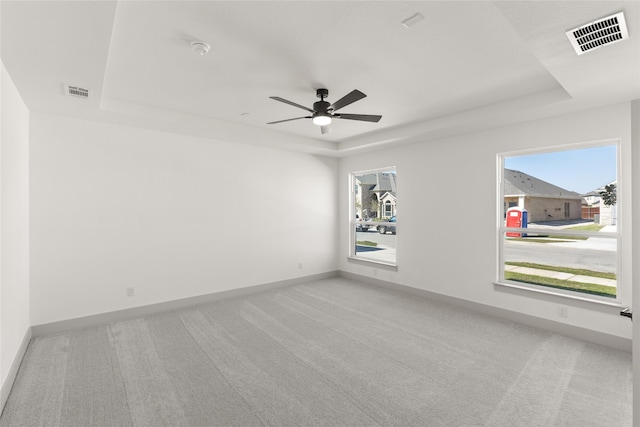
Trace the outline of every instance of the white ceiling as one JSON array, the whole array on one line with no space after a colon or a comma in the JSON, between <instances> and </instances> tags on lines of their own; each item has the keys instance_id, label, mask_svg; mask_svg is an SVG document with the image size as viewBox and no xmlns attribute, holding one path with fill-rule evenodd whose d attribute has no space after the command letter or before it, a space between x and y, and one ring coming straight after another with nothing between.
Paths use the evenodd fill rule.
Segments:
<instances>
[{"instance_id":1,"label":"white ceiling","mask_svg":"<svg viewBox=\"0 0 640 427\"><path fill-rule=\"evenodd\" d=\"M382 145L407 143L640 98L640 2L598 1L469 1L118 1L1 1L1 58L31 112L49 112L246 143L256 143L334 156L357 154ZM382 114L380 123L334 120L331 133L324 135L307 119L267 126L267 122L308 115L302 110L268 98L278 96L309 107L316 101L315 89L327 87L331 103L357 88L369 96L342 109L341 113ZM565 31L619 11L624 11L631 39L578 56L567 39ZM91 90L91 99L83 100L63 95L63 84L77 85ZM213 47L205 57L194 54L189 43L194 40L205 40ZM425 18L408 29L400 23L418 12Z\"/></svg>"}]
</instances>

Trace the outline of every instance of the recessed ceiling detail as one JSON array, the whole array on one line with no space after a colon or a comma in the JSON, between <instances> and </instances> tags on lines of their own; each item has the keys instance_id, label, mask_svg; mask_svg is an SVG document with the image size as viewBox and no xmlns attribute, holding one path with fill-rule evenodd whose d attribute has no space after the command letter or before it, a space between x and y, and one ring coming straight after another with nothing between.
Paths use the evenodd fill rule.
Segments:
<instances>
[{"instance_id":1,"label":"recessed ceiling detail","mask_svg":"<svg viewBox=\"0 0 640 427\"><path fill-rule=\"evenodd\" d=\"M619 103L629 103L640 96L640 1L605 0L578 2L574 0L538 1L348 1L255 1L1 1L2 63L29 110L121 124L233 142L264 145L329 156L344 156L392 145L431 140ZM575 55L563 33L574 28L582 33L595 21L623 11L629 39L573 61L566 58ZM267 121L313 115L316 88L328 87L334 95L324 98L329 104L356 87L371 96L353 105L353 112L374 113L385 117L377 123L344 119L351 106L335 111L331 133L322 134L323 125L313 126L312 118L267 125ZM300 100L309 111L267 98L274 93L287 100ZM322 30L309 29L309 22L322 22ZM624 25L621 14L611 22Z\"/></svg>"},{"instance_id":2,"label":"recessed ceiling detail","mask_svg":"<svg viewBox=\"0 0 640 427\"><path fill-rule=\"evenodd\" d=\"M623 12L621 12L608 16L569 31L566 33L577 54L580 55L600 47L628 39L628 32Z\"/></svg>"}]
</instances>

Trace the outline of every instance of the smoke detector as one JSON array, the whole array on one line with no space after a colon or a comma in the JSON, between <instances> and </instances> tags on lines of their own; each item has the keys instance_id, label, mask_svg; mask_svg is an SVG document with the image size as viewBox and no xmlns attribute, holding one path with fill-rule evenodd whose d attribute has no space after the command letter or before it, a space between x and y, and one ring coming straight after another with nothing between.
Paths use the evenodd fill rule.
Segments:
<instances>
[{"instance_id":1,"label":"smoke detector","mask_svg":"<svg viewBox=\"0 0 640 427\"><path fill-rule=\"evenodd\" d=\"M210 45L208 43L201 41L191 41L191 46L195 53L202 56L208 53L210 49Z\"/></svg>"},{"instance_id":2,"label":"smoke detector","mask_svg":"<svg viewBox=\"0 0 640 427\"><path fill-rule=\"evenodd\" d=\"M629 38L627 27L623 11L586 24L566 32L569 39L577 54L580 55L598 48L618 42Z\"/></svg>"}]
</instances>

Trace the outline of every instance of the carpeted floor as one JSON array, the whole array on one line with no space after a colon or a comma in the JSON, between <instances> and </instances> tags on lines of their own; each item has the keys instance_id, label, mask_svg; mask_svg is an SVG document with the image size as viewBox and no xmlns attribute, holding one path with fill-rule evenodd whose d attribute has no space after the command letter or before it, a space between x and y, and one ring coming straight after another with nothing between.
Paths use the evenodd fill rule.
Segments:
<instances>
[{"instance_id":1,"label":"carpeted floor","mask_svg":"<svg viewBox=\"0 0 640 427\"><path fill-rule=\"evenodd\" d=\"M457 310L442 304L340 278L334 278L144 318L34 339L29 347L0 422L2 426L356 426L632 426L631 354L555 335L542 330Z\"/></svg>"}]
</instances>

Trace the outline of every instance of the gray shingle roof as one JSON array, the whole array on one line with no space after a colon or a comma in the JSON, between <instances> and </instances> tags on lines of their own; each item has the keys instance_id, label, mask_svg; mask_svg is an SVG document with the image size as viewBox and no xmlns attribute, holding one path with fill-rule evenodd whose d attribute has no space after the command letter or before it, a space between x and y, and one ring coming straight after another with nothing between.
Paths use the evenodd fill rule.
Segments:
<instances>
[{"instance_id":1,"label":"gray shingle roof","mask_svg":"<svg viewBox=\"0 0 640 427\"><path fill-rule=\"evenodd\" d=\"M579 193L567 190L527 174L519 171L504 168L504 196L527 196L552 198L575 199L581 199L582 197Z\"/></svg>"},{"instance_id":2,"label":"gray shingle roof","mask_svg":"<svg viewBox=\"0 0 640 427\"><path fill-rule=\"evenodd\" d=\"M608 184L604 185L585 194L584 196L600 196L600 193L604 191L605 191L605 186L607 185L616 184L617 186L617 180L614 180Z\"/></svg>"},{"instance_id":3,"label":"gray shingle roof","mask_svg":"<svg viewBox=\"0 0 640 427\"><path fill-rule=\"evenodd\" d=\"M396 175L391 173L378 173L378 181L374 191L395 193L396 189L396 180L395 182Z\"/></svg>"},{"instance_id":4,"label":"gray shingle roof","mask_svg":"<svg viewBox=\"0 0 640 427\"><path fill-rule=\"evenodd\" d=\"M371 191L378 192L390 192L395 194L396 190L396 175L393 173L381 173L368 174L359 176L357 178L361 185Z\"/></svg>"}]
</instances>

